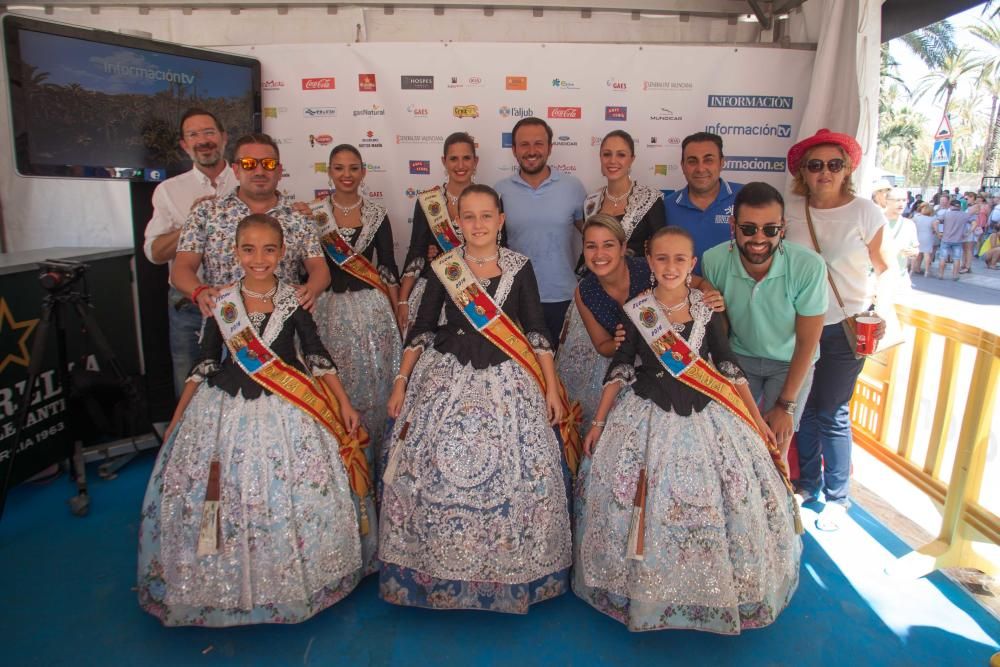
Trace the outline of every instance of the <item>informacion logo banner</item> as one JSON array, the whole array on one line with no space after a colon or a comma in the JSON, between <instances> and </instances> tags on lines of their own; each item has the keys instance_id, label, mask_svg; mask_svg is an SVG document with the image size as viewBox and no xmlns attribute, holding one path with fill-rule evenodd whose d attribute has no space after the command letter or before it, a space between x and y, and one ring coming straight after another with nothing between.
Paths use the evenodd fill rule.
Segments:
<instances>
[{"instance_id":1,"label":"informacion logo banner","mask_svg":"<svg viewBox=\"0 0 1000 667\"><path fill-rule=\"evenodd\" d=\"M335 77L314 77L312 78L305 78L301 79L302 90L331 90L335 89Z\"/></svg>"},{"instance_id":2,"label":"informacion logo banner","mask_svg":"<svg viewBox=\"0 0 1000 667\"><path fill-rule=\"evenodd\" d=\"M528 80L526 76L505 76L505 89L511 91L526 91L528 87Z\"/></svg>"},{"instance_id":3,"label":"informacion logo banner","mask_svg":"<svg viewBox=\"0 0 1000 667\"><path fill-rule=\"evenodd\" d=\"M401 89L406 90L434 90L434 76L428 75L401 75Z\"/></svg>"},{"instance_id":4,"label":"informacion logo banner","mask_svg":"<svg viewBox=\"0 0 1000 667\"><path fill-rule=\"evenodd\" d=\"M582 119L582 107L571 107L557 106L555 107L548 107L547 117L551 119Z\"/></svg>"},{"instance_id":5,"label":"informacion logo banner","mask_svg":"<svg viewBox=\"0 0 1000 667\"><path fill-rule=\"evenodd\" d=\"M431 172L430 160L409 160L409 173L416 175L429 175Z\"/></svg>"},{"instance_id":6,"label":"informacion logo banner","mask_svg":"<svg viewBox=\"0 0 1000 667\"><path fill-rule=\"evenodd\" d=\"M793 97L787 96L753 95L719 94L709 94L707 106L711 108L736 108L759 109L778 109L791 110L793 106Z\"/></svg>"},{"instance_id":7,"label":"informacion logo banner","mask_svg":"<svg viewBox=\"0 0 1000 667\"><path fill-rule=\"evenodd\" d=\"M706 126L705 131L723 136L768 136L782 138L792 138L792 128L790 124L768 124L746 125L729 125L718 123Z\"/></svg>"},{"instance_id":8,"label":"informacion logo banner","mask_svg":"<svg viewBox=\"0 0 1000 667\"><path fill-rule=\"evenodd\" d=\"M303 107L303 116L310 118L333 118L337 116L337 111L336 107Z\"/></svg>"},{"instance_id":9,"label":"informacion logo banner","mask_svg":"<svg viewBox=\"0 0 1000 667\"><path fill-rule=\"evenodd\" d=\"M359 73L358 78L359 92L376 92L376 75L373 73Z\"/></svg>"},{"instance_id":10,"label":"informacion logo banner","mask_svg":"<svg viewBox=\"0 0 1000 667\"><path fill-rule=\"evenodd\" d=\"M605 106L605 121L627 121L627 107L623 106Z\"/></svg>"},{"instance_id":11,"label":"informacion logo banner","mask_svg":"<svg viewBox=\"0 0 1000 667\"><path fill-rule=\"evenodd\" d=\"M781 173L786 170L786 157L738 156L734 156L726 155L724 170L733 171L751 171Z\"/></svg>"}]
</instances>

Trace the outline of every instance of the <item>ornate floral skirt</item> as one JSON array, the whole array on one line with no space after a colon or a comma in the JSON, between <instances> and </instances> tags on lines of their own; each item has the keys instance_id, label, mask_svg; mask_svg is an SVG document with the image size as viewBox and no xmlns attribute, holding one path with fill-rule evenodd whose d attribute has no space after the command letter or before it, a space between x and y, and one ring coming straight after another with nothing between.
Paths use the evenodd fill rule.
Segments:
<instances>
[{"instance_id":1,"label":"ornate floral skirt","mask_svg":"<svg viewBox=\"0 0 1000 667\"><path fill-rule=\"evenodd\" d=\"M260 623L291 623L303 621L345 597L373 566L377 533L374 504L370 495L364 502L369 524L369 534L359 538L359 505L350 488L336 438L291 404L273 395L248 401L203 384L196 392L173 436L161 448L144 498L139 536L138 589L140 605L167 625L227 626ZM210 464L214 460L220 461L220 541L217 554L196 555Z\"/></svg>"},{"instance_id":2,"label":"ornate floral skirt","mask_svg":"<svg viewBox=\"0 0 1000 667\"><path fill-rule=\"evenodd\" d=\"M580 402L582 413L582 422L585 432L594 416L603 390L604 377L611 360L597 352L587 331L574 300L570 305L566 315L565 338L560 345L556 358L557 372L563 381L570 399Z\"/></svg>"},{"instance_id":3,"label":"ornate floral skirt","mask_svg":"<svg viewBox=\"0 0 1000 667\"><path fill-rule=\"evenodd\" d=\"M383 454L388 465L383 485L379 547L381 598L396 604L421 607L478 609L525 614L530 605L566 592L572 549L561 446L546 418L545 401L536 383L513 360L480 371L460 364L454 356L426 349L414 370L402 411Z\"/></svg>"},{"instance_id":4,"label":"ornate floral skirt","mask_svg":"<svg viewBox=\"0 0 1000 667\"><path fill-rule=\"evenodd\" d=\"M314 313L321 339L337 366L339 377L352 404L361 414L363 423L370 435L376 462L381 448L387 416L387 402L391 392L393 379L399 368L401 357L401 341L394 315L385 296L376 288L338 293L328 291L320 296Z\"/></svg>"},{"instance_id":5,"label":"ornate floral skirt","mask_svg":"<svg viewBox=\"0 0 1000 667\"><path fill-rule=\"evenodd\" d=\"M762 442L745 423L714 402L701 412L683 418L629 392L615 406L593 456L582 465L574 493L575 545L574 592L588 603L636 631L681 628L731 634L771 624L788 603L798 584L801 542L794 529L793 501ZM647 493L644 560L628 559L626 551L637 478L645 456L647 463Z\"/></svg>"}]
</instances>

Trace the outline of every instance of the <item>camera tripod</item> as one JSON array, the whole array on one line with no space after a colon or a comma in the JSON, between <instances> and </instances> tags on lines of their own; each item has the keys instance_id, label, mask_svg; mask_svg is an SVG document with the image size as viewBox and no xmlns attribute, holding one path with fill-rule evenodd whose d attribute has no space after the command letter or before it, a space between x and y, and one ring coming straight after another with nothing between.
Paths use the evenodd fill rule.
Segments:
<instances>
[{"instance_id":1,"label":"camera tripod","mask_svg":"<svg viewBox=\"0 0 1000 667\"><path fill-rule=\"evenodd\" d=\"M67 449L65 458L71 461L71 473L75 479L77 494L69 500L71 512L79 517L89 512L90 500L87 488L83 444L79 437L81 430L74 422L80 410L73 404L85 397L90 388L80 385L70 370L67 349L67 316L72 310L79 318L84 340L92 343L102 365L110 370L129 403L132 419L144 419L140 413L141 398L136 384L123 370L110 344L98 325L85 283L81 290L78 284L88 265L75 262L49 261L41 264L43 271L39 279L48 292L42 302L41 316L34 335L24 392L15 420L14 444L5 463L5 468L0 467L0 519L3 514L11 475L29 413L35 386L42 369L49 340L54 335L57 355L57 377L68 403L67 422L74 441Z\"/></svg>"}]
</instances>

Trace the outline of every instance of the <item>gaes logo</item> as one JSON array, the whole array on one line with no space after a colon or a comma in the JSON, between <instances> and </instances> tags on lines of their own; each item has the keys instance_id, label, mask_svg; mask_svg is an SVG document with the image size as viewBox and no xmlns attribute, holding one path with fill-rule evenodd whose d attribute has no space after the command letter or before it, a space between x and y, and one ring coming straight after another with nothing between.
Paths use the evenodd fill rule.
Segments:
<instances>
[{"instance_id":1,"label":"gaes logo","mask_svg":"<svg viewBox=\"0 0 1000 667\"><path fill-rule=\"evenodd\" d=\"M453 109L453 115L457 118L479 118L479 112L478 105L472 104L467 105L456 105Z\"/></svg>"},{"instance_id":2,"label":"gaes logo","mask_svg":"<svg viewBox=\"0 0 1000 667\"><path fill-rule=\"evenodd\" d=\"M376 92L376 75L373 73L359 73L358 79L359 92Z\"/></svg>"},{"instance_id":3,"label":"gaes logo","mask_svg":"<svg viewBox=\"0 0 1000 667\"><path fill-rule=\"evenodd\" d=\"M409 160L409 173L416 175L429 175L431 168L429 160Z\"/></svg>"},{"instance_id":4,"label":"gaes logo","mask_svg":"<svg viewBox=\"0 0 1000 667\"><path fill-rule=\"evenodd\" d=\"M407 112L416 117L420 118L424 118L429 116L429 108L411 104L406 107Z\"/></svg>"},{"instance_id":5,"label":"gaes logo","mask_svg":"<svg viewBox=\"0 0 1000 667\"><path fill-rule=\"evenodd\" d=\"M613 79L608 79L606 82L607 87L619 92L627 92L628 87L626 82L621 80Z\"/></svg>"}]
</instances>

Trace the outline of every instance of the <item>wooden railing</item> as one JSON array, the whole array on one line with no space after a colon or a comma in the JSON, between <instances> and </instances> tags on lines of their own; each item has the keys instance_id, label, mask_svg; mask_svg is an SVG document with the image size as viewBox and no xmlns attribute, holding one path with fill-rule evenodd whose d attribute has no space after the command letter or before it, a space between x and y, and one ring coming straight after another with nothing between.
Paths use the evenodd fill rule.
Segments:
<instances>
[{"instance_id":1,"label":"wooden railing","mask_svg":"<svg viewBox=\"0 0 1000 667\"><path fill-rule=\"evenodd\" d=\"M994 575L1000 573L1000 559L973 548L978 541L1000 545L1000 518L980 504L987 453L1000 373L1000 337L980 329L905 306L896 306L902 325L915 328L912 345L906 344L869 359L855 389L850 409L855 442L943 506L939 537L901 560L905 569L917 575L942 567L974 567ZM915 455L915 443L925 433L918 433L920 399L925 386L932 386L936 380L938 386L926 452L920 461ZM940 476L948 447L948 432L955 414L956 397L965 397L957 443L947 481ZM940 378L927 378L933 337L944 338ZM959 362L964 350L974 351L975 359L968 385L959 387ZM896 392L905 392L897 442L888 442L890 426L899 417L891 413ZM899 372L908 353L909 373Z\"/></svg>"}]
</instances>

